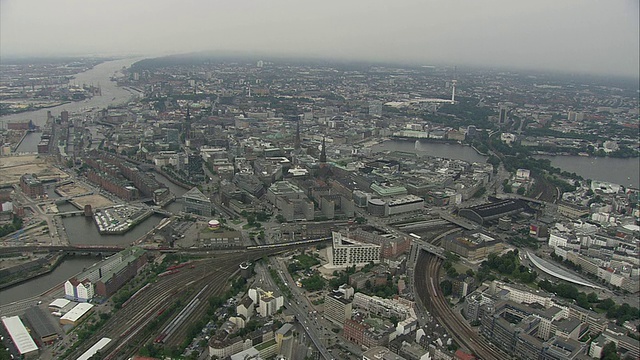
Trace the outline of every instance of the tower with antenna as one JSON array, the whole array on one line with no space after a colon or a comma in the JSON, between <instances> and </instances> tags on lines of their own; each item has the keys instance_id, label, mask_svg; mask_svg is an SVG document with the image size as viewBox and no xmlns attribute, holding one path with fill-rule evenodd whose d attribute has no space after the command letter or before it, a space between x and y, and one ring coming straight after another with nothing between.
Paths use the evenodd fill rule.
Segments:
<instances>
[{"instance_id":1,"label":"tower with antenna","mask_svg":"<svg viewBox=\"0 0 640 360\"><path fill-rule=\"evenodd\" d=\"M457 81L457 66L454 66L453 78L452 83L452 91L451 104L455 104L455 93Z\"/></svg>"},{"instance_id":2,"label":"tower with antenna","mask_svg":"<svg viewBox=\"0 0 640 360\"><path fill-rule=\"evenodd\" d=\"M191 106L187 105L187 110L185 118L185 139L189 140L190 138L191 140L191 122L190 107Z\"/></svg>"},{"instance_id":3,"label":"tower with antenna","mask_svg":"<svg viewBox=\"0 0 640 360\"><path fill-rule=\"evenodd\" d=\"M452 80L452 89L451 104L455 104L455 93L457 80L453 79L455 80Z\"/></svg>"}]
</instances>

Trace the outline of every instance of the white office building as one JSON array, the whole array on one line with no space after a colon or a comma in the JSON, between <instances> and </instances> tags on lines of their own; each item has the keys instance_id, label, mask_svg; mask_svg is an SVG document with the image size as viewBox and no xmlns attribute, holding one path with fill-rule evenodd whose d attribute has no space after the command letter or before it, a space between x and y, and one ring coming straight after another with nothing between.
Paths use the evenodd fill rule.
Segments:
<instances>
[{"instance_id":1,"label":"white office building","mask_svg":"<svg viewBox=\"0 0 640 360\"><path fill-rule=\"evenodd\" d=\"M363 266L372 262L377 263L380 261L381 253L381 245L362 243L348 238L337 232L333 232L333 240L331 252L328 252L329 262L333 267Z\"/></svg>"}]
</instances>

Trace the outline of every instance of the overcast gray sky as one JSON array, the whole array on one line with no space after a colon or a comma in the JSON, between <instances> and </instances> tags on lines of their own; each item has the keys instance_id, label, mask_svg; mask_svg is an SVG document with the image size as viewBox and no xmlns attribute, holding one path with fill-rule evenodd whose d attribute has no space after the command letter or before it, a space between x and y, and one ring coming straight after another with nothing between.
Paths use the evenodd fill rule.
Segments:
<instances>
[{"instance_id":1,"label":"overcast gray sky","mask_svg":"<svg viewBox=\"0 0 640 360\"><path fill-rule=\"evenodd\" d=\"M586 73L638 76L640 64L639 0L481 0L318 0L314 1L296 0L0 0L0 55L129 54L161 54L206 50L244 51L274 55L296 54L316 57L406 61L458 65L476 65L517 68L546 69Z\"/></svg>"}]
</instances>

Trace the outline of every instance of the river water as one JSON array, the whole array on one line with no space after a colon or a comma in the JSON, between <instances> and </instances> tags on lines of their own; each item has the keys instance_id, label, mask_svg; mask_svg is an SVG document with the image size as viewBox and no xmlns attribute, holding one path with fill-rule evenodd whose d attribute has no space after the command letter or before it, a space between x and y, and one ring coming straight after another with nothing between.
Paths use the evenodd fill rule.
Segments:
<instances>
[{"instance_id":1,"label":"river water","mask_svg":"<svg viewBox=\"0 0 640 360\"><path fill-rule=\"evenodd\" d=\"M47 111L51 111L53 115L58 115L62 110L66 110L72 113L95 107L100 108L105 108L111 105L123 104L136 95L133 91L119 87L110 78L115 75L124 67L127 67L143 58L128 58L105 62L97 65L85 72L76 75L70 82L70 84L87 84L100 85L102 94L83 101L70 103L51 108L34 111L8 115L0 117L0 122L32 120L37 125L41 126L45 124L47 119Z\"/></svg>"},{"instance_id":2,"label":"river water","mask_svg":"<svg viewBox=\"0 0 640 360\"><path fill-rule=\"evenodd\" d=\"M11 121L19 121L32 120L37 126L42 126L46 123L47 117L47 111L51 111L52 115L57 116L62 110L66 110L72 113L83 111L93 108L102 109L112 105L118 105L127 102L138 95L134 91L117 86L116 82L111 81L111 77L119 74L122 67L128 67L133 63L142 58L128 58L118 60L110 61L99 64L87 71L76 75L70 82L70 84L87 84L100 85L102 94L83 101L74 102L47 109L43 109L35 111L9 115L0 117L0 127L5 123ZM37 146L41 137L41 133L30 133L25 138L18 148L16 152L37 152Z\"/></svg>"},{"instance_id":3,"label":"river water","mask_svg":"<svg viewBox=\"0 0 640 360\"><path fill-rule=\"evenodd\" d=\"M48 274L38 277L9 288L0 291L0 305L8 304L19 300L31 297L36 296L57 285L64 282L71 277L79 273L84 269L101 260L100 258L91 256L73 257L65 259L58 267Z\"/></svg>"},{"instance_id":4,"label":"river water","mask_svg":"<svg viewBox=\"0 0 640 360\"><path fill-rule=\"evenodd\" d=\"M0 126L9 121L20 121L31 120L40 127L46 123L47 111L51 111L55 117L63 110L75 113L93 108L101 109L109 106L123 104L138 95L133 91L118 87L115 82L111 81L111 77L115 75L124 67L128 67L141 58L130 58L104 62L83 73L77 74L70 83L100 85L103 94L84 101L61 105L57 107L30 112L8 115L0 117ZM48 274L28 281L0 292L0 305L37 295L54 286L61 283L99 260L92 257L77 257L64 260L55 270ZM118 236L101 236L93 222L82 217L64 218L63 222L72 244L86 244L123 245L133 242L159 223L162 217L154 215L124 235ZM29 133L19 147L17 152L36 152L42 133ZM170 183L165 178L163 182Z\"/></svg>"}]
</instances>

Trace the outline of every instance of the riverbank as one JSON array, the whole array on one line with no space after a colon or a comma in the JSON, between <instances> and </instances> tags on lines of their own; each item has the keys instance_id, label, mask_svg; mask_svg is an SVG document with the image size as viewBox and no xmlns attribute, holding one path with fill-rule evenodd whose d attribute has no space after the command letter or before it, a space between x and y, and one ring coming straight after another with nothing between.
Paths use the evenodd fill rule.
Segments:
<instances>
[{"instance_id":1,"label":"riverbank","mask_svg":"<svg viewBox=\"0 0 640 360\"><path fill-rule=\"evenodd\" d=\"M18 265L4 270L8 273L0 277L0 290L1 290L15 286L27 281L47 274L56 269L58 265L60 265L67 255L63 253L61 254L50 254L40 259L34 260L24 264Z\"/></svg>"},{"instance_id":2,"label":"riverbank","mask_svg":"<svg viewBox=\"0 0 640 360\"><path fill-rule=\"evenodd\" d=\"M15 111L7 112L0 113L0 116L8 116L22 114L26 114L30 112L35 112L40 110L54 108L60 106L61 106L72 103L72 101L63 101L61 102L57 102L55 103L42 105ZM83 100L78 100L78 102L82 101Z\"/></svg>"}]
</instances>

